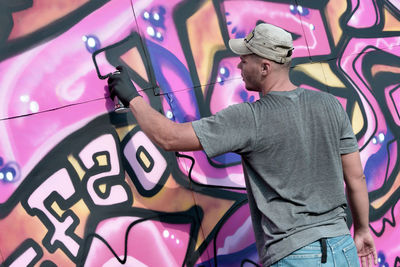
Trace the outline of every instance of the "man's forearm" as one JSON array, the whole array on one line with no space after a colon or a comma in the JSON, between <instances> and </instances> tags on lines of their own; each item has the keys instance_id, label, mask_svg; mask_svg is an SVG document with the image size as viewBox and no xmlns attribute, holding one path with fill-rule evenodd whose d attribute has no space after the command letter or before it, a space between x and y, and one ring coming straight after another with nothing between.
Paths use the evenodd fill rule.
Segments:
<instances>
[{"instance_id":1,"label":"man's forearm","mask_svg":"<svg viewBox=\"0 0 400 267\"><path fill-rule=\"evenodd\" d=\"M353 179L351 186L347 186L346 188L349 204L353 218L354 228L355 231L365 231L370 229L368 228L369 222L369 201L367 188L364 174L361 177Z\"/></svg>"},{"instance_id":2,"label":"man's forearm","mask_svg":"<svg viewBox=\"0 0 400 267\"><path fill-rule=\"evenodd\" d=\"M350 207L353 219L354 225L354 229L358 231L368 230L369 220L369 203L368 192L364 174L363 169L361 163L359 152L356 152L347 154L341 156L342 160L343 172L346 185L346 189L348 200Z\"/></svg>"},{"instance_id":3,"label":"man's forearm","mask_svg":"<svg viewBox=\"0 0 400 267\"><path fill-rule=\"evenodd\" d=\"M159 146L164 149L168 148L168 140L171 135L171 130L174 123L159 113L154 109L141 97L136 97L130 101L130 108L137 121L141 128L148 137L155 143Z\"/></svg>"},{"instance_id":4,"label":"man's forearm","mask_svg":"<svg viewBox=\"0 0 400 267\"><path fill-rule=\"evenodd\" d=\"M201 150L202 147L198 139L190 122L184 123L176 123L166 118L154 109L141 97L135 97L130 102L130 108L138 123L144 132L152 141L165 150L170 151L186 151Z\"/></svg>"}]
</instances>

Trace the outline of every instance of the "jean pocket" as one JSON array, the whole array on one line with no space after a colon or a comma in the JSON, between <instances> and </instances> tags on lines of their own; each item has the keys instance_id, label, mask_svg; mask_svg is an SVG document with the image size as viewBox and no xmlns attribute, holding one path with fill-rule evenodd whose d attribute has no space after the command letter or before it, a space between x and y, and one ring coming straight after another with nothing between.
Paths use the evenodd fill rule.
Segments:
<instances>
[{"instance_id":1,"label":"jean pocket","mask_svg":"<svg viewBox=\"0 0 400 267\"><path fill-rule=\"evenodd\" d=\"M356 267L360 266L357 251L357 249L353 241L351 244L347 246L342 250L347 262L348 266L351 267Z\"/></svg>"},{"instance_id":2,"label":"jean pocket","mask_svg":"<svg viewBox=\"0 0 400 267\"><path fill-rule=\"evenodd\" d=\"M294 252L288 256L284 258L279 262L278 266L290 267L309 266L316 267L320 267L321 265L321 259L322 255L320 246L314 246L311 244L309 245L304 247Z\"/></svg>"},{"instance_id":3,"label":"jean pocket","mask_svg":"<svg viewBox=\"0 0 400 267\"><path fill-rule=\"evenodd\" d=\"M316 254L318 255L313 254L315 255L295 255L287 257L278 262L278 266L291 267L308 266L317 267L321 267L321 255Z\"/></svg>"}]
</instances>

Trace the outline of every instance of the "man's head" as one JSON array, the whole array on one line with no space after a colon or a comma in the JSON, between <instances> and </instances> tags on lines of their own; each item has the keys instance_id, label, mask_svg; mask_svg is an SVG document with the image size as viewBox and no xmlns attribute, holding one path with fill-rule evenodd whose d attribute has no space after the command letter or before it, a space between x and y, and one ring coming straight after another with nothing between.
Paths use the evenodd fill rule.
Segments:
<instances>
[{"instance_id":1,"label":"man's head","mask_svg":"<svg viewBox=\"0 0 400 267\"><path fill-rule=\"evenodd\" d=\"M254 30L245 38L237 39L230 39L229 45L232 51L240 56L241 62L237 65L241 72L247 90L263 92L263 94L273 89L274 86L287 84L289 80L288 76L293 47L293 43L291 34L280 28L270 24L263 23L256 26Z\"/></svg>"},{"instance_id":2,"label":"man's head","mask_svg":"<svg viewBox=\"0 0 400 267\"><path fill-rule=\"evenodd\" d=\"M291 61L291 57L293 48L293 43L291 34L279 27L270 24L262 23L253 28L255 29L245 38L235 39L229 40L229 45L234 54L243 55L255 54L259 56L273 61L277 63L283 64Z\"/></svg>"}]
</instances>

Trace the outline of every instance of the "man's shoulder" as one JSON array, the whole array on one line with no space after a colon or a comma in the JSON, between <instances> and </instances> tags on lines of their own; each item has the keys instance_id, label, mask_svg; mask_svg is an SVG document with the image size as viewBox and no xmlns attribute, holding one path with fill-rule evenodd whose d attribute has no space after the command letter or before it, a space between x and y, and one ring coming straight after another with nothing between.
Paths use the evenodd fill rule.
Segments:
<instances>
[{"instance_id":1,"label":"man's shoulder","mask_svg":"<svg viewBox=\"0 0 400 267\"><path fill-rule=\"evenodd\" d=\"M329 101L337 101L337 100L336 96L335 96L329 92L324 91L316 89L304 89L304 94L312 98L328 100Z\"/></svg>"},{"instance_id":2,"label":"man's shoulder","mask_svg":"<svg viewBox=\"0 0 400 267\"><path fill-rule=\"evenodd\" d=\"M251 108L257 101L253 102L248 102L236 103L231 105L224 109L225 110L234 110L243 111L247 111L251 110Z\"/></svg>"},{"instance_id":3,"label":"man's shoulder","mask_svg":"<svg viewBox=\"0 0 400 267\"><path fill-rule=\"evenodd\" d=\"M325 96L334 96L330 93L322 90L317 89L313 89L303 88L304 92L304 93L312 95Z\"/></svg>"},{"instance_id":4,"label":"man's shoulder","mask_svg":"<svg viewBox=\"0 0 400 267\"><path fill-rule=\"evenodd\" d=\"M235 118L238 116L243 116L248 115L253 113L253 109L251 106L252 103L244 102L240 103L237 103L229 105L228 106L217 111L213 114L210 115L212 116L201 118L203 119L211 117L222 118L226 118L224 119L231 118Z\"/></svg>"}]
</instances>

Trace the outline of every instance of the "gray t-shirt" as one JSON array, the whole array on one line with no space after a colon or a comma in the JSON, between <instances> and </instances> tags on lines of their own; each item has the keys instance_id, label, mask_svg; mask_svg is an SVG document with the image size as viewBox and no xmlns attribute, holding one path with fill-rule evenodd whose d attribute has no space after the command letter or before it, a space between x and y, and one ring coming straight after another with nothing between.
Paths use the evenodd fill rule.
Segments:
<instances>
[{"instance_id":1,"label":"gray t-shirt","mask_svg":"<svg viewBox=\"0 0 400 267\"><path fill-rule=\"evenodd\" d=\"M235 152L241 155L245 177L246 185L258 252L263 266L268 266L298 249L323 237L331 237L348 234L345 210L347 203L345 198L341 155L357 151L358 147L348 116L337 99L331 94L297 88L296 90L284 92L270 92L254 103L244 103L231 106L212 116L192 122L193 128L209 158L228 152Z\"/></svg>"}]
</instances>

